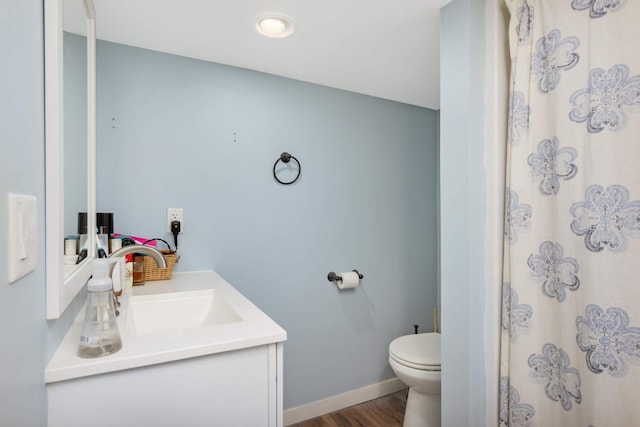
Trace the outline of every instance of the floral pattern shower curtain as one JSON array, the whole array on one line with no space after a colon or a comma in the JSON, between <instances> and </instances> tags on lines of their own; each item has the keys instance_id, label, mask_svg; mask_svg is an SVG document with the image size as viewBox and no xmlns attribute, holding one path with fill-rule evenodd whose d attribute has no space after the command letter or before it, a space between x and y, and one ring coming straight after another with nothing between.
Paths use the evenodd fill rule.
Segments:
<instances>
[{"instance_id":1,"label":"floral pattern shower curtain","mask_svg":"<svg viewBox=\"0 0 640 427\"><path fill-rule=\"evenodd\" d=\"M512 65L511 71L507 170L500 397L500 426L568 426L573 427L640 426L640 0L506 0L511 16L509 36Z\"/></svg>"}]
</instances>

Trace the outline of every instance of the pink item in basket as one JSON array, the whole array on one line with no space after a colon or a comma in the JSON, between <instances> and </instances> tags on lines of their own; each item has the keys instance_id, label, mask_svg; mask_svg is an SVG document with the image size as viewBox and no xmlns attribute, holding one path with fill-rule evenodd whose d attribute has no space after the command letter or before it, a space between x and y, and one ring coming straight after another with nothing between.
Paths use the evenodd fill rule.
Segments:
<instances>
[{"instance_id":1,"label":"pink item in basket","mask_svg":"<svg viewBox=\"0 0 640 427\"><path fill-rule=\"evenodd\" d=\"M145 244L149 239L143 237L139 237L130 235L126 235L115 233L114 232L114 236L115 238L122 237L127 237L132 239L137 242L135 243L141 244ZM153 246L155 247L157 243L156 240L153 240L146 243L147 246Z\"/></svg>"}]
</instances>

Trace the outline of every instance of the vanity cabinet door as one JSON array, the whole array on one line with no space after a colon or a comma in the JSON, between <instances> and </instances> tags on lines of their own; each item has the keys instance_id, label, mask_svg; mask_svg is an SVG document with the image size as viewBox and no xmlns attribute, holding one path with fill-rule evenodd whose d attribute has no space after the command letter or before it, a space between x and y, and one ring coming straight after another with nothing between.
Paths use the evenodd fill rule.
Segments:
<instances>
[{"instance_id":1,"label":"vanity cabinet door","mask_svg":"<svg viewBox=\"0 0 640 427\"><path fill-rule=\"evenodd\" d=\"M274 426L275 403L273 377L275 368L274 351L269 345L261 346L110 373L48 384L49 427L98 426L110 427L115 425L137 427L151 425L158 427L193 426L245 427Z\"/></svg>"}]
</instances>

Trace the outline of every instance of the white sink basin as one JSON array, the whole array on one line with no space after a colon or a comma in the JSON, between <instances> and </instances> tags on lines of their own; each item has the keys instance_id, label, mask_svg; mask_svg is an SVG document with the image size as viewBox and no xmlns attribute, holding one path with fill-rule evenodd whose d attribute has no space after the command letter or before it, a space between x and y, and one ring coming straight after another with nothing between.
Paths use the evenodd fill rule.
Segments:
<instances>
[{"instance_id":1,"label":"white sink basin","mask_svg":"<svg viewBox=\"0 0 640 427\"><path fill-rule=\"evenodd\" d=\"M284 330L214 271L176 272L170 280L151 281L144 285L126 289L120 299L122 303L118 323L123 343L123 350L97 360L77 357L78 344L84 324L84 310L80 310L69 330L45 370L45 382L51 383L203 356L216 354L286 341L287 335Z\"/></svg>"},{"instance_id":2,"label":"white sink basin","mask_svg":"<svg viewBox=\"0 0 640 427\"><path fill-rule=\"evenodd\" d=\"M130 336L136 336L165 333L170 333L241 321L242 319L223 297L213 289L206 290L177 292L149 295L131 296L128 303L124 330L124 334Z\"/></svg>"}]
</instances>

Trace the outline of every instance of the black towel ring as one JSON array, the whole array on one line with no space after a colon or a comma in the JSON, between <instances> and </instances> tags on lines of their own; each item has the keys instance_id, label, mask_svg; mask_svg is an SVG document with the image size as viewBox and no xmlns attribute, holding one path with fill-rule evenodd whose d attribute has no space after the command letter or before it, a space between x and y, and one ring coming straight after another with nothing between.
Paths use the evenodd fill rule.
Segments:
<instances>
[{"instance_id":1,"label":"black towel ring","mask_svg":"<svg viewBox=\"0 0 640 427\"><path fill-rule=\"evenodd\" d=\"M284 185L289 185L297 181L300 176L301 172L301 165L297 158L286 152L283 152L274 164L273 169L273 175L276 181ZM290 162L293 159L297 163L298 167L298 172L295 178L288 182L281 181L277 176L276 172L276 168L277 164L281 161L286 164Z\"/></svg>"}]
</instances>

